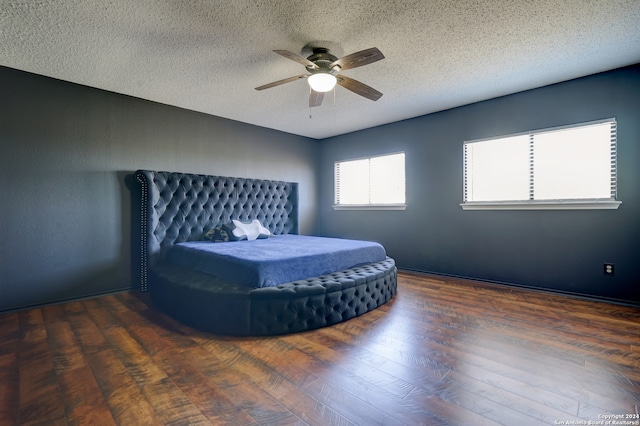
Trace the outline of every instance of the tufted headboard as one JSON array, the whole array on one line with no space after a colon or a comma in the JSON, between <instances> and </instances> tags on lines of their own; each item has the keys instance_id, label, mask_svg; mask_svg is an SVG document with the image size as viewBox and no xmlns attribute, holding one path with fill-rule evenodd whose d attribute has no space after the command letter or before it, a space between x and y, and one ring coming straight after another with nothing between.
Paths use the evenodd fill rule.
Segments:
<instances>
[{"instance_id":1,"label":"tufted headboard","mask_svg":"<svg viewBox=\"0 0 640 426\"><path fill-rule=\"evenodd\" d=\"M298 183L289 182L154 171L138 170L134 176L141 186L140 232L141 256L141 289L146 292L148 283L148 268L158 262L170 247L175 243L201 239L203 233L212 227L226 223L233 219L244 221L257 219L274 234L295 234L299 233L298 222Z\"/></svg>"}]
</instances>

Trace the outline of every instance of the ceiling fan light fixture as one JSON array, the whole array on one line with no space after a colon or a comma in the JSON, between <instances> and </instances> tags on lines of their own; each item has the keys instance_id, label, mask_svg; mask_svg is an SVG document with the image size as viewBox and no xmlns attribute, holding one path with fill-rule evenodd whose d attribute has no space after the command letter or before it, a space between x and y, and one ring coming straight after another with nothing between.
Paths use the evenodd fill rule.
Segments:
<instances>
[{"instance_id":1,"label":"ceiling fan light fixture","mask_svg":"<svg viewBox=\"0 0 640 426\"><path fill-rule=\"evenodd\" d=\"M310 86L314 91L319 92L327 92L331 90L335 87L337 81L335 76L331 74L322 72L320 73L315 73L308 77L308 82Z\"/></svg>"}]
</instances>

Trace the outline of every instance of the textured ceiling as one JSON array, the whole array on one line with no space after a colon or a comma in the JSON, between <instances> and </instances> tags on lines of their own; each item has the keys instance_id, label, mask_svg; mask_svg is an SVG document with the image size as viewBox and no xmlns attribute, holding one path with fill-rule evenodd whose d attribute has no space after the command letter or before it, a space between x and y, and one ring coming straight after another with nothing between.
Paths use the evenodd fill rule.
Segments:
<instances>
[{"instance_id":1,"label":"textured ceiling","mask_svg":"<svg viewBox=\"0 0 640 426\"><path fill-rule=\"evenodd\" d=\"M323 1L297 0L260 1L252 0L207 1L149 0L49 0L0 1L0 65L274 129L320 139L562 81L640 62L640 0L487 0L481 1L421 0ZM375 46L387 57L381 61L343 73L383 92L382 98L375 103L340 87L326 96L322 107L308 108L308 86L305 79L263 91L253 90L260 85L306 72L303 66L272 52L275 48L301 53L306 43L322 41L337 57Z\"/></svg>"}]
</instances>

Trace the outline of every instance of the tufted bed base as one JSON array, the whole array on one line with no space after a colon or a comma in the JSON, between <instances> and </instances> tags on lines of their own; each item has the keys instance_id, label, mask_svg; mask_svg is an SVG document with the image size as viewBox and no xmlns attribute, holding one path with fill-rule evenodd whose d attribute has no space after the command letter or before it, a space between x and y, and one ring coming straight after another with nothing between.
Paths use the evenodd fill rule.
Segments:
<instances>
[{"instance_id":1,"label":"tufted bed base","mask_svg":"<svg viewBox=\"0 0 640 426\"><path fill-rule=\"evenodd\" d=\"M272 335L296 332L323 327L344 321L376 308L386 302L396 293L397 271L393 258L386 261L276 286L255 289L233 284L200 272L165 264L159 265L151 270L153 289L151 296L155 304L171 316L192 327L220 334L244 336Z\"/></svg>"},{"instance_id":2,"label":"tufted bed base","mask_svg":"<svg viewBox=\"0 0 640 426\"><path fill-rule=\"evenodd\" d=\"M392 298L397 289L397 270L393 258L324 275L270 287L254 288L226 281L208 274L169 263L162 256L176 242L198 240L207 226L218 224L235 217L243 220L258 218L275 234L297 233L297 184L293 183L138 170L135 176L141 187L141 284L143 292L149 290L153 301L159 308L179 321L198 329L224 335L253 336L284 334L323 327L344 321L376 308ZM233 188L221 193L217 188ZM247 196L247 188L255 192Z\"/></svg>"}]
</instances>

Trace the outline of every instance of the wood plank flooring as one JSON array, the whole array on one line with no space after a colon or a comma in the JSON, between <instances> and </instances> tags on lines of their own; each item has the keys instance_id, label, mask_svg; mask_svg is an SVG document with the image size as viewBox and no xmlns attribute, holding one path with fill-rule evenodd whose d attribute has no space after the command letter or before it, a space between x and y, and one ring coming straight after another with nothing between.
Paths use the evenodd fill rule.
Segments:
<instances>
[{"instance_id":1,"label":"wood plank flooring","mask_svg":"<svg viewBox=\"0 0 640 426\"><path fill-rule=\"evenodd\" d=\"M609 420L604 416L623 415L616 421L637 422L640 403L640 309L448 278L400 272L398 294L383 307L335 326L297 334L264 338L237 338L216 336L192 330L159 312L144 293L132 292L0 315L0 425L449 425L536 425L585 424Z\"/></svg>"}]
</instances>

